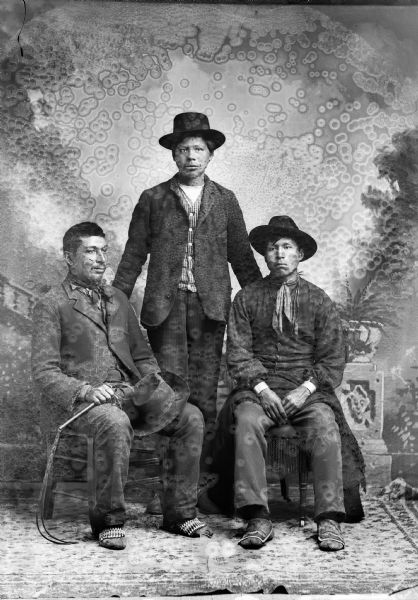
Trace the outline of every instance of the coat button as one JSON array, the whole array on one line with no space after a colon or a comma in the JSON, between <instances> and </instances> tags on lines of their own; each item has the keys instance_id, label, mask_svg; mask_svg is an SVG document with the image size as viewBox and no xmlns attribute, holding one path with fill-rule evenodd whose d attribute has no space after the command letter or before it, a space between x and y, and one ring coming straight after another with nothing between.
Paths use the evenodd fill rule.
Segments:
<instances>
[{"instance_id":1,"label":"coat button","mask_svg":"<svg viewBox=\"0 0 418 600\"><path fill-rule=\"evenodd\" d=\"M164 296L168 299L172 298L171 297L171 293L168 293Z\"/></svg>"}]
</instances>

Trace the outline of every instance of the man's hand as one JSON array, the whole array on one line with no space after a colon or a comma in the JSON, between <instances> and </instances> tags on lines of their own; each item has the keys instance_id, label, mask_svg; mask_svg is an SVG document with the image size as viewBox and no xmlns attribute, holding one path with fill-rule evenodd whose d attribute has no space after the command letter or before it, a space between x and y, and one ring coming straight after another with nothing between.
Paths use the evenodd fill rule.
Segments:
<instances>
[{"instance_id":1,"label":"man's hand","mask_svg":"<svg viewBox=\"0 0 418 600\"><path fill-rule=\"evenodd\" d=\"M272 390L269 388L265 388L259 395L260 403L266 415L272 420L278 424L283 424L287 422L287 416L282 404L280 397Z\"/></svg>"},{"instance_id":2,"label":"man's hand","mask_svg":"<svg viewBox=\"0 0 418 600\"><path fill-rule=\"evenodd\" d=\"M111 400L115 393L112 387L105 383L97 387L93 387L87 392L85 396L85 400L90 403L93 402L98 405L107 403L110 399Z\"/></svg>"},{"instance_id":3,"label":"man's hand","mask_svg":"<svg viewBox=\"0 0 418 600\"><path fill-rule=\"evenodd\" d=\"M284 408L288 417L292 417L305 403L307 399L310 395L310 392L306 386L300 385L295 389L287 393L282 402Z\"/></svg>"}]
</instances>

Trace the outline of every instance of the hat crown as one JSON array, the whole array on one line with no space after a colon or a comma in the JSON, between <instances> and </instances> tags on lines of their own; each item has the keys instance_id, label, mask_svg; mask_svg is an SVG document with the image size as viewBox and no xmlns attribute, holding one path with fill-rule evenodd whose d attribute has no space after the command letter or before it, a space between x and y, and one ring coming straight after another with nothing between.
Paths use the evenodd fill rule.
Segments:
<instances>
[{"instance_id":1,"label":"hat crown","mask_svg":"<svg viewBox=\"0 0 418 600\"><path fill-rule=\"evenodd\" d=\"M173 145L177 143L182 139L189 137L201 137L206 140L210 140L213 145L213 149L219 148L225 141L225 137L223 133L214 129L211 129L207 115L197 112L186 112L175 115L173 122L173 132L162 136L159 140L160 145L168 149L173 149Z\"/></svg>"},{"instance_id":2,"label":"hat crown","mask_svg":"<svg viewBox=\"0 0 418 600\"><path fill-rule=\"evenodd\" d=\"M284 229L291 230L300 231L296 224L290 216L284 215L276 216L271 218L269 222L269 226L276 229Z\"/></svg>"},{"instance_id":3,"label":"hat crown","mask_svg":"<svg viewBox=\"0 0 418 600\"><path fill-rule=\"evenodd\" d=\"M205 114L201 113L193 112L188 112L184 113L180 113L174 117L173 128L173 133L175 134L191 132L198 130L210 130L210 127L208 118Z\"/></svg>"},{"instance_id":4,"label":"hat crown","mask_svg":"<svg viewBox=\"0 0 418 600\"><path fill-rule=\"evenodd\" d=\"M290 238L297 242L299 247L303 250L304 255L301 260L306 260L315 254L317 247L316 241L310 235L298 228L292 218L286 215L280 215L271 218L268 225L263 225L255 227L249 234L249 239L251 244L257 252L264 255L268 241L276 241L281 238Z\"/></svg>"}]
</instances>

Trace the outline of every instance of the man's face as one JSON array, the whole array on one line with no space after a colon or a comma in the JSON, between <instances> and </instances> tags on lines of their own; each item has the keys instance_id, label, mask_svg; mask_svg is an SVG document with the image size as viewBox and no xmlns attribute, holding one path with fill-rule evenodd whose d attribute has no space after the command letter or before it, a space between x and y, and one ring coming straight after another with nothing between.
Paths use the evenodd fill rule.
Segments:
<instances>
[{"instance_id":1,"label":"man's face","mask_svg":"<svg viewBox=\"0 0 418 600\"><path fill-rule=\"evenodd\" d=\"M303 251L299 249L297 243L293 240L289 238L281 238L274 242L268 242L265 253L265 257L266 263L273 277L286 280L296 273L298 265L303 257Z\"/></svg>"},{"instance_id":2,"label":"man's face","mask_svg":"<svg viewBox=\"0 0 418 600\"><path fill-rule=\"evenodd\" d=\"M205 141L202 137L186 137L177 146L174 151L174 159L178 168L180 175L184 181L203 180L203 176L209 162L211 161L212 155Z\"/></svg>"},{"instance_id":3,"label":"man's face","mask_svg":"<svg viewBox=\"0 0 418 600\"><path fill-rule=\"evenodd\" d=\"M80 239L80 244L75 252L65 253L65 259L69 267L70 272L80 283L84 283L93 287L100 284L107 264L107 258L106 254L108 249L105 238L98 236L89 236Z\"/></svg>"}]
</instances>

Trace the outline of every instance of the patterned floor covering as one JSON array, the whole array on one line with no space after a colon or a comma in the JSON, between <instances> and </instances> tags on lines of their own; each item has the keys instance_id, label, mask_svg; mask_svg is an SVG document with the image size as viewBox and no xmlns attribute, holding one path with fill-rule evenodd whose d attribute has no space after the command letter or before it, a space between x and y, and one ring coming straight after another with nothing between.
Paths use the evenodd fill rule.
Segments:
<instances>
[{"instance_id":1,"label":"patterned floor covering","mask_svg":"<svg viewBox=\"0 0 418 600\"><path fill-rule=\"evenodd\" d=\"M160 518L144 515L144 505L129 503L128 546L123 552L106 551L90 538L84 510L82 516L63 519L58 509L57 518L50 522L53 533L76 538L80 543L70 546L58 546L41 539L35 527L33 501L3 502L0 574L0 598L65 598L79 596L87 598L117 596L124 597L185 595L211 593L218 591L246 594L252 592L279 593L284 587L289 594L388 593L418 585L418 504L389 503L373 497L365 500L366 518L361 524L343 525L347 548L338 553L323 553L316 547L314 523L310 519L304 529L298 526L296 506L276 501L272 503L275 526L275 539L259 551L246 551L236 544L244 523L239 520L213 516L207 518L215 533L212 539L189 539L170 535L158 529Z\"/></svg>"}]
</instances>

